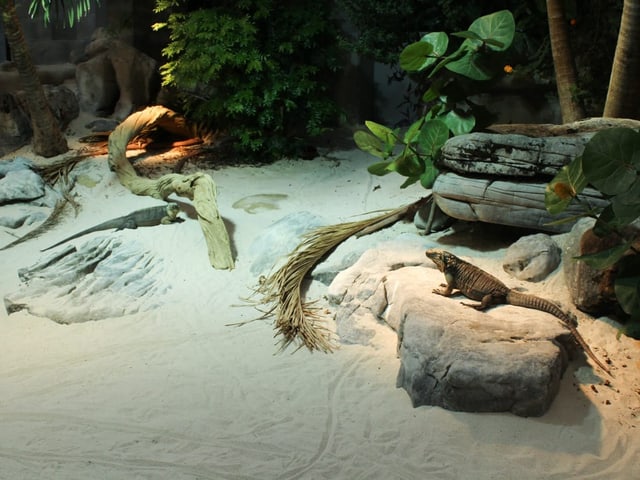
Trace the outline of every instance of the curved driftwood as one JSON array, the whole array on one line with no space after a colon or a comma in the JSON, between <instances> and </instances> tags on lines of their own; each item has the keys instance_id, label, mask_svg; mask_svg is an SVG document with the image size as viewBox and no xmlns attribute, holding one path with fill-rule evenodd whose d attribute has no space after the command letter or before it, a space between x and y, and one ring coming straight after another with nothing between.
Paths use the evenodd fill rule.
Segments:
<instances>
[{"instance_id":1,"label":"curved driftwood","mask_svg":"<svg viewBox=\"0 0 640 480\"><path fill-rule=\"evenodd\" d=\"M572 223L556 223L560 220L583 214L586 204L592 208L603 208L607 203L596 190L587 187L580 195L583 204L572 204L561 215L550 215L546 209L544 201L546 182L523 181L519 180L467 177L451 172L439 174L434 184L432 192L437 204L443 212L454 218L467 221L476 221L527 228L557 233L565 232L571 229Z\"/></svg>"},{"instance_id":2,"label":"curved driftwood","mask_svg":"<svg viewBox=\"0 0 640 480\"><path fill-rule=\"evenodd\" d=\"M108 144L108 162L117 175L121 183L136 195L143 195L166 200L169 195L173 193L192 200L207 243L210 263L215 269L233 269L234 263L227 230L217 208L215 183L209 175L199 172L190 175L168 174L156 179L150 179L138 176L133 167L126 157L127 144L144 129L156 125L170 131L179 131L185 128L184 119L171 110L161 106L153 106L131 114L110 134Z\"/></svg>"}]
</instances>

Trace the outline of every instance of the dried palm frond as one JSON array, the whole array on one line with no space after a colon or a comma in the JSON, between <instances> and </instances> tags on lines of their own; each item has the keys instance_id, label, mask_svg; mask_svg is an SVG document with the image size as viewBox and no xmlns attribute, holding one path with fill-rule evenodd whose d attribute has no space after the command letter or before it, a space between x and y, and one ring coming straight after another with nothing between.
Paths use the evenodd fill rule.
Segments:
<instances>
[{"instance_id":1,"label":"dried palm frond","mask_svg":"<svg viewBox=\"0 0 640 480\"><path fill-rule=\"evenodd\" d=\"M299 344L298 348L306 347L311 351L317 350L327 353L332 352L336 346L332 333L323 324L323 318L318 308L311 302L304 301L302 291L304 279L309 271L326 255L338 245L352 236L365 232L370 233L412 215L430 197L426 197L412 204L398 208L368 219L317 228L303 236L302 242L290 253L285 264L270 276L262 278L256 292L263 297L256 304L269 305L261 318L275 317L276 337L281 335L280 352L295 342Z\"/></svg>"}]
</instances>

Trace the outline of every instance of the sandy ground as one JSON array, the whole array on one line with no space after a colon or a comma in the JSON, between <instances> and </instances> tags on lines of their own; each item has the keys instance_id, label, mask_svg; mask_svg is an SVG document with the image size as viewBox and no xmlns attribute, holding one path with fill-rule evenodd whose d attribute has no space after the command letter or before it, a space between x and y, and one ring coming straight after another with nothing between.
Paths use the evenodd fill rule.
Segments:
<instances>
[{"instance_id":1,"label":"sandy ground","mask_svg":"<svg viewBox=\"0 0 640 480\"><path fill-rule=\"evenodd\" d=\"M434 407L412 408L409 396L395 385L399 362L395 353L395 335L389 331L388 343L376 348L345 344L333 354L288 351L277 355L272 325L264 320L233 328L227 324L254 319L258 312L243 302L258 280L251 275L252 245L266 227L289 213L306 210L323 216L331 223L349 221L366 212L403 205L425 195L418 186L401 191L399 176L371 177L365 170L371 159L355 150L331 152L326 159L307 161L284 160L264 167L228 167L210 172L218 186L218 206L229 225L238 261L234 271L218 271L209 267L204 240L197 222L190 219L179 225L117 232L125 238L135 238L164 260L159 276L171 285L161 307L150 312L64 326L21 311L10 315L0 310L0 479L493 479L640 478L640 392L638 343L627 338L616 340L614 327L608 322L588 321L580 331L612 359L618 370L610 388L583 362L573 362L565 375L560 392L548 413L540 418L522 418L509 414L480 414L453 412ZM2 296L20 287L16 269L33 264L43 255L38 250L87 226L157 202L129 194L108 169L104 156L81 163L80 172L97 182L94 187L78 186L75 191L82 208L77 218L69 217L44 236L0 253ZM505 245L487 250L483 237L470 236L466 245L447 244L447 249L479 260L479 264L498 273ZM255 194L283 194L270 208L242 209L236 202ZM535 288L553 295L567 294L557 276ZM321 298L326 287L314 282L309 295ZM2 244L12 239L4 233Z\"/></svg>"}]
</instances>

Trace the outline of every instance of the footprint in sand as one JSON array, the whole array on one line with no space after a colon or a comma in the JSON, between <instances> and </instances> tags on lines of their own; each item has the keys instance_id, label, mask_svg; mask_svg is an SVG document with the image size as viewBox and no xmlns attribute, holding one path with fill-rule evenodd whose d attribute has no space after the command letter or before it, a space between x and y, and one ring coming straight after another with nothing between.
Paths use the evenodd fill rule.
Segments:
<instances>
[{"instance_id":1,"label":"footprint in sand","mask_svg":"<svg viewBox=\"0 0 640 480\"><path fill-rule=\"evenodd\" d=\"M233 203L232 208L245 210L247 213L252 214L258 213L262 211L272 210L276 210L280 208L278 203L282 200L286 199L289 196L285 194L255 194L243 198Z\"/></svg>"}]
</instances>

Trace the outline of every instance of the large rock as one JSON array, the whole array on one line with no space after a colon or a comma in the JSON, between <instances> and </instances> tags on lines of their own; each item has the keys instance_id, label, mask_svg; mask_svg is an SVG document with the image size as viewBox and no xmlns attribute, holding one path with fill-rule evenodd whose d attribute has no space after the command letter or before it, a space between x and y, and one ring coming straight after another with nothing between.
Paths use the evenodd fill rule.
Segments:
<instances>
[{"instance_id":1,"label":"large rock","mask_svg":"<svg viewBox=\"0 0 640 480\"><path fill-rule=\"evenodd\" d=\"M76 80L80 106L82 110L96 115L109 115L112 113L119 96L119 91L113 67L107 53L104 52L88 60L77 65L76 70Z\"/></svg>"},{"instance_id":2,"label":"large rock","mask_svg":"<svg viewBox=\"0 0 640 480\"><path fill-rule=\"evenodd\" d=\"M561 261L562 250L550 235L540 234L529 235L522 237L514 243L510 245L505 254L503 261L503 269L512 276L518 279L535 282L543 280L558 267Z\"/></svg>"},{"instance_id":3,"label":"large rock","mask_svg":"<svg viewBox=\"0 0 640 480\"><path fill-rule=\"evenodd\" d=\"M13 94L3 92L0 96L0 156L4 155L21 147L29 142L32 132L28 115L19 106Z\"/></svg>"},{"instance_id":4,"label":"large rock","mask_svg":"<svg viewBox=\"0 0 640 480\"><path fill-rule=\"evenodd\" d=\"M4 299L5 307L9 314L25 309L34 315L48 318L60 324L76 323L116 317L157 308L161 303L162 296L170 287L157 280L156 274L162 263L143 248L138 242L129 240L125 242L108 236L99 236L85 243L78 249L71 246L44 258L39 262L18 272L23 284L18 291L7 294Z\"/></svg>"},{"instance_id":5,"label":"large rock","mask_svg":"<svg viewBox=\"0 0 640 480\"><path fill-rule=\"evenodd\" d=\"M343 340L376 346L376 338L385 324L397 332L401 365L396 384L407 391L414 405L434 405L453 410L481 412L507 411L522 416L538 416L546 412L558 391L561 377L566 367L567 352L562 344L570 345L570 335L557 319L541 312L512 306L501 306L484 313L461 305L459 299L445 298L432 293L443 281L442 273L427 265L423 251L403 248L368 250L354 265L337 276L328 291L329 299L339 305L336 314L338 333Z\"/></svg>"},{"instance_id":6,"label":"large rock","mask_svg":"<svg viewBox=\"0 0 640 480\"><path fill-rule=\"evenodd\" d=\"M110 35L103 29L97 29L91 42L85 49L85 55L90 59L78 65L77 76L81 104L87 108L91 108L95 113L108 114L113 113L114 118L122 120L136 110L152 103L159 89L159 78L157 62L152 58L123 41ZM113 95L113 79L117 85L118 96L115 104L105 105ZM96 87L104 87L105 91L97 93L92 89Z\"/></svg>"},{"instance_id":7,"label":"large rock","mask_svg":"<svg viewBox=\"0 0 640 480\"><path fill-rule=\"evenodd\" d=\"M596 269L581 261L574 260L575 257L597 253L614 247L620 244L620 239L615 235L599 237L593 233L594 219L584 218L576 223L565 241L563 254L566 259L563 263L563 271L572 301L580 310L594 314L604 314L614 312L619 308L615 288L615 282L618 269L615 265L604 269ZM640 248L640 220L625 228L628 232L628 238L635 238L635 249ZM631 250L627 254L632 255ZM620 262L625 262L623 258Z\"/></svg>"}]
</instances>

